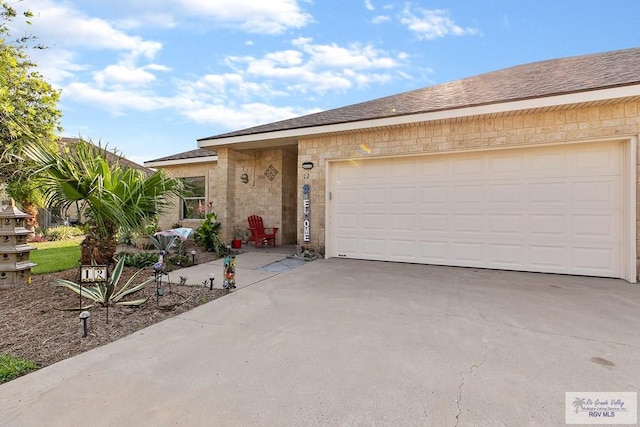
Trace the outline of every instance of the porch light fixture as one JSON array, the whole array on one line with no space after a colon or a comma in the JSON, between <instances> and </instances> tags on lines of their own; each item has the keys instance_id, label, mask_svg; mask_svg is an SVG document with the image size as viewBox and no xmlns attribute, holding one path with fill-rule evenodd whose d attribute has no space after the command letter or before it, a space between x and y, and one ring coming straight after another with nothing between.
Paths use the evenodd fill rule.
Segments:
<instances>
[{"instance_id":1,"label":"porch light fixture","mask_svg":"<svg viewBox=\"0 0 640 427\"><path fill-rule=\"evenodd\" d=\"M240 177L241 181L241 182L245 183L245 184L249 182L249 177L247 173L245 172L243 172Z\"/></svg>"},{"instance_id":2,"label":"porch light fixture","mask_svg":"<svg viewBox=\"0 0 640 427\"><path fill-rule=\"evenodd\" d=\"M314 163L312 162L303 162L302 164L302 168L306 170L310 170L311 169L314 167Z\"/></svg>"}]
</instances>

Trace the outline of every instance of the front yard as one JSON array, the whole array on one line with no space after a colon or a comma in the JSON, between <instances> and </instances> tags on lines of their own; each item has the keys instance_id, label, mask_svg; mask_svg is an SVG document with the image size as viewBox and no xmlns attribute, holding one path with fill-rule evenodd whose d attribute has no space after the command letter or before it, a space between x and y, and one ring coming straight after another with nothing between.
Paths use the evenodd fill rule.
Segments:
<instances>
[{"instance_id":1,"label":"front yard","mask_svg":"<svg viewBox=\"0 0 640 427\"><path fill-rule=\"evenodd\" d=\"M139 292L150 298L139 308L116 306L109 307L109 322L106 321L106 309L96 303L90 310L88 337L82 338L82 323L79 317L79 311L66 311L66 309L79 307L79 296L66 289L52 285L56 277L77 282L79 271L77 265L79 254L78 243L49 242L33 244L45 247L31 252L33 261L40 263L39 268L53 272L58 265L62 271L32 275L32 284L0 289L0 323L2 330L0 337L0 355L8 355L34 362L37 369L126 336L131 333L225 295L226 291L215 289L211 291L205 286L179 286L179 271L171 272L163 278L165 295L157 300L155 282ZM215 259L215 255L202 249L191 241L187 241L188 251L197 250L197 262L206 262ZM153 275L152 267L145 267L136 284ZM126 267L123 276L124 281L140 269L133 267ZM47 248L48 243L63 245L55 249ZM167 279L172 282L172 286L166 286ZM90 301L84 300L82 305L88 305Z\"/></svg>"}]
</instances>

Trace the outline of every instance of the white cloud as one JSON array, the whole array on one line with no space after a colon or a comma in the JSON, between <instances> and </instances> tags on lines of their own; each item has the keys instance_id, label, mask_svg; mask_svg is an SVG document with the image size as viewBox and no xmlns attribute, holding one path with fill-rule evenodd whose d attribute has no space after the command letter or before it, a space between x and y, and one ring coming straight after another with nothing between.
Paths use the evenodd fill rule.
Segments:
<instances>
[{"instance_id":1,"label":"white cloud","mask_svg":"<svg viewBox=\"0 0 640 427\"><path fill-rule=\"evenodd\" d=\"M72 83L64 88L62 96L71 98L75 101L83 104L100 106L115 115L123 114L126 111L150 111L165 108L171 105L169 99L152 95L133 92L129 90L105 90L97 88L90 84L77 82L78 83Z\"/></svg>"},{"instance_id":2,"label":"white cloud","mask_svg":"<svg viewBox=\"0 0 640 427\"><path fill-rule=\"evenodd\" d=\"M251 0L180 0L178 3L183 14L211 19L223 24L239 26L242 30L252 33L277 34L292 28L302 28L313 20L311 15L302 11L296 0L265 0L261 1Z\"/></svg>"},{"instance_id":3,"label":"white cloud","mask_svg":"<svg viewBox=\"0 0 640 427\"><path fill-rule=\"evenodd\" d=\"M46 49L30 52L31 58L38 63L38 70L43 76L48 81L56 87L61 87L63 82L73 78L77 73L88 69L88 66L75 63L76 55L71 51L60 49Z\"/></svg>"},{"instance_id":4,"label":"white cloud","mask_svg":"<svg viewBox=\"0 0 640 427\"><path fill-rule=\"evenodd\" d=\"M365 8L370 11L374 11L375 9L375 8L372 3L371 0L365 0Z\"/></svg>"},{"instance_id":5,"label":"white cloud","mask_svg":"<svg viewBox=\"0 0 640 427\"><path fill-rule=\"evenodd\" d=\"M272 105L260 103L249 103L238 106L231 107L223 105L210 105L192 106L185 114L189 119L197 123L217 126L228 129L239 129L286 119L319 111L316 109L307 110L288 107L276 107Z\"/></svg>"},{"instance_id":6,"label":"white cloud","mask_svg":"<svg viewBox=\"0 0 640 427\"><path fill-rule=\"evenodd\" d=\"M28 6L38 11L37 17L33 19L33 31L49 43L70 47L83 47L97 50L102 49L127 52L135 57L141 56L147 58L153 58L162 47L161 43L144 39L138 36L131 36L118 29L105 20L98 18L89 17L75 9L55 3L49 0L36 0Z\"/></svg>"},{"instance_id":7,"label":"white cloud","mask_svg":"<svg viewBox=\"0 0 640 427\"><path fill-rule=\"evenodd\" d=\"M387 22L391 19L389 18L391 17L383 15L379 15L375 17L370 21L374 24L380 24L382 23Z\"/></svg>"},{"instance_id":8,"label":"white cloud","mask_svg":"<svg viewBox=\"0 0 640 427\"><path fill-rule=\"evenodd\" d=\"M230 56L226 58L226 63L237 75L241 75L250 80L268 82L271 96L289 92L305 94L312 92L323 93L330 91L344 91L355 86L366 87L371 83L391 80L393 70L402 67L409 55L401 53L394 58L370 45L356 43L346 46L340 46L336 44L314 44L310 38L299 38L292 41L294 49L272 52L258 58L251 56Z\"/></svg>"},{"instance_id":9,"label":"white cloud","mask_svg":"<svg viewBox=\"0 0 640 427\"><path fill-rule=\"evenodd\" d=\"M418 39L424 39L429 40L444 37L450 35L460 36L465 35L477 35L481 33L478 29L468 27L464 28L456 24L450 17L448 11L440 9L433 9L433 10L418 8L412 9L411 5L407 4L400 15L400 22L417 35Z\"/></svg>"},{"instance_id":10,"label":"white cloud","mask_svg":"<svg viewBox=\"0 0 640 427\"><path fill-rule=\"evenodd\" d=\"M156 64L151 64L140 67L135 67L125 62L117 64L110 65L98 72L94 72L94 79L98 86L102 88L108 85L113 85L117 88L124 88L128 86L132 86L137 87L146 85L156 80L156 76L146 70L161 71L169 71L167 67Z\"/></svg>"}]
</instances>

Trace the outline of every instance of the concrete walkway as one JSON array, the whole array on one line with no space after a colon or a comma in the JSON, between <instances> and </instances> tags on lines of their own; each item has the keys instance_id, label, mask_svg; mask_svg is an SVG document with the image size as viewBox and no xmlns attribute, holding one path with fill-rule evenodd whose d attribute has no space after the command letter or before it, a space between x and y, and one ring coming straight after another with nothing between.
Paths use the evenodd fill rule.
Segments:
<instances>
[{"instance_id":1,"label":"concrete walkway","mask_svg":"<svg viewBox=\"0 0 640 427\"><path fill-rule=\"evenodd\" d=\"M304 265L307 261L303 259L288 258L285 253L279 252L256 252L241 253L236 255L236 285L237 289L257 283L282 273ZM222 288L224 275L223 265L224 259L217 260L174 271L169 274L169 280L173 283L178 283L181 277L186 278L186 284L191 285L202 285L204 282L209 283L210 274L214 273L214 288Z\"/></svg>"},{"instance_id":2,"label":"concrete walkway","mask_svg":"<svg viewBox=\"0 0 640 427\"><path fill-rule=\"evenodd\" d=\"M425 426L538 426L565 425L565 391L639 391L640 385L640 287L618 280L336 259L314 261L260 282L109 344L43 369L0 386L0 425L185 426L325 426L330 425Z\"/></svg>"}]
</instances>

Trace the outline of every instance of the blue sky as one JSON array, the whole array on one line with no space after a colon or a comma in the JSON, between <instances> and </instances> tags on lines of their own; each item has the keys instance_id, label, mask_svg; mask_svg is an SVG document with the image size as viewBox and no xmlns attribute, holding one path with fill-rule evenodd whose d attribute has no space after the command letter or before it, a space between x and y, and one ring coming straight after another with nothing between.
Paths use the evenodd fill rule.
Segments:
<instances>
[{"instance_id":1,"label":"blue sky","mask_svg":"<svg viewBox=\"0 0 640 427\"><path fill-rule=\"evenodd\" d=\"M61 93L63 136L81 136L107 144L132 160L142 162L196 148L196 139L463 78L528 62L640 46L640 2L636 0L601 1L581 0L462 0L458 1L316 0L27 0L21 3L9 0L14 7L29 7L36 15L30 30L50 49L31 53L40 71Z\"/></svg>"}]
</instances>

